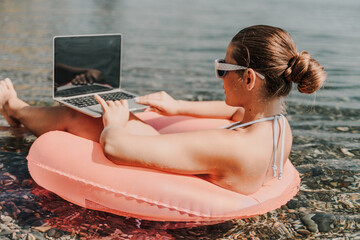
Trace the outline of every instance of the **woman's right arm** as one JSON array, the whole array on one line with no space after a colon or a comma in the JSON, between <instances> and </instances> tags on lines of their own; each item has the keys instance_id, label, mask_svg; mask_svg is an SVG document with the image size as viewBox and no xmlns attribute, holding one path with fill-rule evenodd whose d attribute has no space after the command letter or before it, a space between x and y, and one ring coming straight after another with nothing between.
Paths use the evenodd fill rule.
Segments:
<instances>
[{"instance_id":1,"label":"woman's right arm","mask_svg":"<svg viewBox=\"0 0 360 240\"><path fill-rule=\"evenodd\" d=\"M152 110L164 115L185 115L197 117L212 118L220 118L227 119L235 121L241 121L243 117L243 109L238 107L233 107L228 105L223 101L192 101L176 100L166 93L167 92L162 91L137 98L138 103L147 105L151 106Z\"/></svg>"}]
</instances>

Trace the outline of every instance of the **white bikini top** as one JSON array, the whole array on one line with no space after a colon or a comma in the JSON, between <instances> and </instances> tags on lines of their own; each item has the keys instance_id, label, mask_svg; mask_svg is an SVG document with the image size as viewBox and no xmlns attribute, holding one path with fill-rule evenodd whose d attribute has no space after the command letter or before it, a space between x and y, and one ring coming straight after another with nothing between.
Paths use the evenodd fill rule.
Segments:
<instances>
[{"instance_id":1,"label":"white bikini top","mask_svg":"<svg viewBox=\"0 0 360 240\"><path fill-rule=\"evenodd\" d=\"M273 169L274 175L272 176L276 177L277 173L276 159L277 139L276 140L277 132L277 121L281 118L283 119L283 123L281 141L281 149L280 164L279 175L278 179L280 180L282 179L283 171L283 164L284 158L283 160L284 151L285 131L285 118L282 114L271 117L265 118L264 118L241 124L241 122L236 122L219 128L222 129L228 129L233 130L237 128L248 126L257 123L272 120L274 120L274 125L273 123L274 129L274 157L272 169Z\"/></svg>"}]
</instances>

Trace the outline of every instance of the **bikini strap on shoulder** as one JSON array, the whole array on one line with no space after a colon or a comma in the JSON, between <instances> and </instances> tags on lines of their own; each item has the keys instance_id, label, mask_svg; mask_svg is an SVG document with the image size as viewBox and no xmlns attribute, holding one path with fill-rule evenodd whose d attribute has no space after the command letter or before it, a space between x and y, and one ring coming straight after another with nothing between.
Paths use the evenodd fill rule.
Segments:
<instances>
[{"instance_id":1,"label":"bikini strap on shoulder","mask_svg":"<svg viewBox=\"0 0 360 240\"><path fill-rule=\"evenodd\" d=\"M266 121L273 120L276 116L272 117L270 117L259 119L242 124L241 123L240 121L238 122L233 123L219 128L223 129L226 129L233 130L237 128L248 126L253 124Z\"/></svg>"}]
</instances>

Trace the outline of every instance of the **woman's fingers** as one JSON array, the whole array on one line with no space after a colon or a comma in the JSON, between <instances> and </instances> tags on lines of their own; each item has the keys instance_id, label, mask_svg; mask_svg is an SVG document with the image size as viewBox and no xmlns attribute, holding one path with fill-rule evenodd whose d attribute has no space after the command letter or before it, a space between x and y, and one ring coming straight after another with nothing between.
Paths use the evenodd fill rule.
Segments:
<instances>
[{"instance_id":1,"label":"woman's fingers","mask_svg":"<svg viewBox=\"0 0 360 240\"><path fill-rule=\"evenodd\" d=\"M111 104L117 106L122 106L126 108L128 108L128 101L126 100L116 100L114 101L108 101L109 103L112 102Z\"/></svg>"},{"instance_id":2,"label":"woman's fingers","mask_svg":"<svg viewBox=\"0 0 360 240\"><path fill-rule=\"evenodd\" d=\"M107 101L106 101L97 94L94 95L95 98L101 106L102 106L103 110L107 110L112 107L117 106L122 106L128 109L128 101L126 100Z\"/></svg>"},{"instance_id":3,"label":"woman's fingers","mask_svg":"<svg viewBox=\"0 0 360 240\"><path fill-rule=\"evenodd\" d=\"M150 105L149 99L147 95L146 96L142 96L138 97L135 98L136 103L142 104L145 105Z\"/></svg>"},{"instance_id":4,"label":"woman's fingers","mask_svg":"<svg viewBox=\"0 0 360 240\"><path fill-rule=\"evenodd\" d=\"M121 100L119 101L121 105L128 109L129 107L128 101L124 99L125 100Z\"/></svg>"},{"instance_id":5,"label":"woman's fingers","mask_svg":"<svg viewBox=\"0 0 360 240\"><path fill-rule=\"evenodd\" d=\"M150 106L155 107L159 107L160 104L161 106L162 100L153 98L149 98L145 96L138 98L141 100L136 100L137 103Z\"/></svg>"},{"instance_id":6,"label":"woman's fingers","mask_svg":"<svg viewBox=\"0 0 360 240\"><path fill-rule=\"evenodd\" d=\"M111 107L115 106L115 102L113 101L106 101L107 105L110 107Z\"/></svg>"},{"instance_id":7,"label":"woman's fingers","mask_svg":"<svg viewBox=\"0 0 360 240\"><path fill-rule=\"evenodd\" d=\"M94 95L95 98L101 106L104 111L108 110L108 105L106 101L97 94Z\"/></svg>"},{"instance_id":8,"label":"woman's fingers","mask_svg":"<svg viewBox=\"0 0 360 240\"><path fill-rule=\"evenodd\" d=\"M143 96L137 97L136 100L137 103L147 105L153 105L155 100L161 100L165 92L157 92L155 93L150 94Z\"/></svg>"}]
</instances>

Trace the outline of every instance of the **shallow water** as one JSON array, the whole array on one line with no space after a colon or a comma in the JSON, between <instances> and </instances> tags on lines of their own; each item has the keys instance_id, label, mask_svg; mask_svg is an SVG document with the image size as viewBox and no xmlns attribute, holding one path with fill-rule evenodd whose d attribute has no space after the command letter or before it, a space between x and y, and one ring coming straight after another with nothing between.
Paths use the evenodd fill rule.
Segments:
<instances>
[{"instance_id":1,"label":"shallow water","mask_svg":"<svg viewBox=\"0 0 360 240\"><path fill-rule=\"evenodd\" d=\"M299 51L306 50L325 67L328 77L325 87L315 95L308 96L294 91L287 100L288 118L293 130L294 139L293 150L290 158L301 174L302 180L301 190L295 199L286 207L257 218L231 221L224 224L199 228L168 230L166 224L146 222L139 229L136 220L119 218L112 215L92 212L77 208L50 194L44 195L35 184L25 181L30 178L27 170L25 156L34 138L31 134L8 128L5 119L0 119L0 175L1 186L0 203L2 215L11 215L21 231L26 232L29 226L40 225L48 218L55 228L69 233L73 229L84 235L102 232L101 237L116 234L103 227L115 218L125 239L140 234L157 237L179 238L183 237L191 239L208 238L265 237L280 238L305 237L310 238L359 237L360 211L359 203L360 163L360 44L360 2L356 0L301 1L289 3L284 1L251 1L245 2L232 0L219 2L214 0L136 1L96 0L64 1L27 0L1 0L0 5L0 78L11 77L21 98L35 105L52 105L51 89L52 69L52 37L58 35L122 32L124 39L122 86L134 92L143 93L165 90L178 99L205 100L223 99L222 83L213 76L213 59L224 57L227 45L233 35L246 26L257 24L265 24L279 26L290 32L298 46ZM301 226L301 216L315 212L323 212L332 216L330 231L325 233L311 232L308 227ZM49 211L57 201L78 214L71 222L71 217ZM88 216L93 217L98 224L93 228L84 220Z\"/></svg>"}]
</instances>

